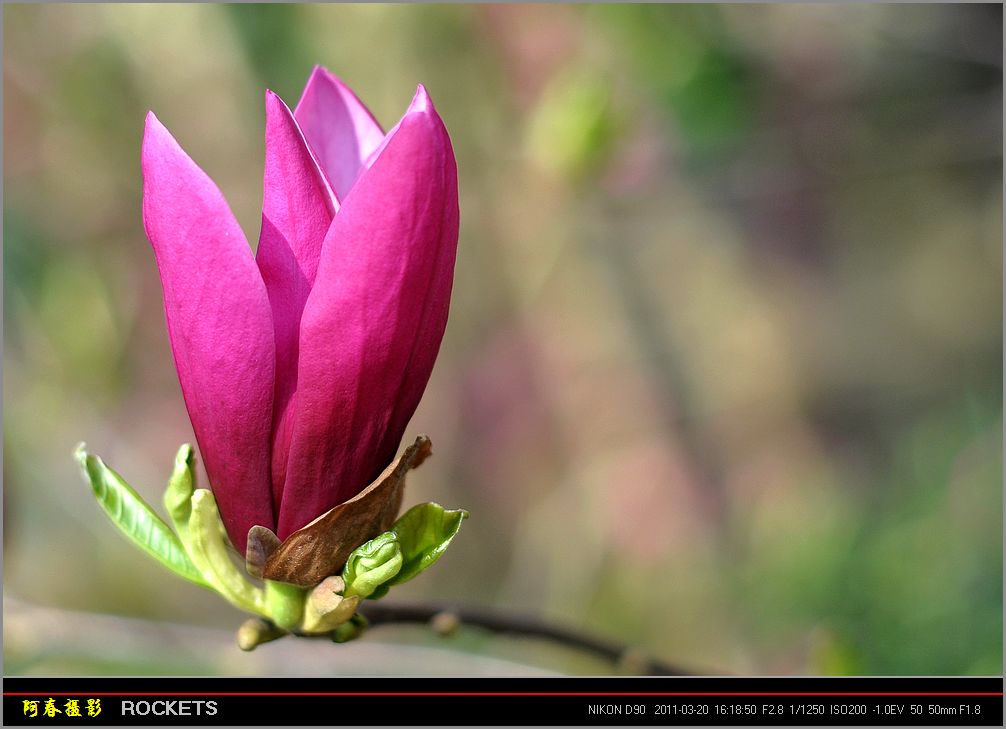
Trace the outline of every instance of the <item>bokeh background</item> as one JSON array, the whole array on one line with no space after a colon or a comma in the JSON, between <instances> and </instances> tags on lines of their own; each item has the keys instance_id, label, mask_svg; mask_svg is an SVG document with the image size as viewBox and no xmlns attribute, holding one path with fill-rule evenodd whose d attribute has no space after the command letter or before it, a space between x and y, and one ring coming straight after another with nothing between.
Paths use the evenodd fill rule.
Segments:
<instances>
[{"instance_id":1,"label":"bokeh background","mask_svg":"<svg viewBox=\"0 0 1006 729\"><path fill-rule=\"evenodd\" d=\"M223 190L250 240L257 240L262 187L264 88L294 104L313 64L322 62L352 85L388 129L403 112L418 82L426 84L452 135L460 166L462 230L450 323L432 382L408 432L431 434L436 454L411 480L409 499L464 506L473 514L440 565L395 593L408 599L444 599L526 613L633 644L697 671L770 674L999 674L1002 669L1002 6L576 6L4 5L4 655L6 673L535 672L603 673L616 669L570 651L467 631L444 642L423 630L384 628L342 648L285 640L243 656L230 641L241 616L214 595L176 579L125 543L93 502L70 454L83 439L157 505L177 446L192 437L170 356L155 265L141 226L139 153L144 114L151 108Z\"/></svg>"}]
</instances>

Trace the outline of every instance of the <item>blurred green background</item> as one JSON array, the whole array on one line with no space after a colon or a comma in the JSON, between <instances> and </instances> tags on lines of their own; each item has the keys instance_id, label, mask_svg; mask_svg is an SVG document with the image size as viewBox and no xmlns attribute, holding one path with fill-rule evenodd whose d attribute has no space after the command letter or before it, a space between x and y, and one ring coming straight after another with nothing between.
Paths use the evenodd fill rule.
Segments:
<instances>
[{"instance_id":1,"label":"blurred green background","mask_svg":"<svg viewBox=\"0 0 1006 729\"><path fill-rule=\"evenodd\" d=\"M1002 671L1002 7L998 5L768 6L4 5L4 653L6 673L533 672L605 673L612 667L546 645L467 632L443 642L420 629L380 629L349 647L286 640L240 655L229 633L243 618L216 596L174 578L123 541L95 504L70 454L83 439L157 505L178 444L192 439L165 333L158 275L141 223L139 150L145 111L153 109L194 159L219 183L251 241L260 227L264 88L295 104L313 63L325 64L354 88L387 129L396 123L419 81L426 85L451 133L460 167L462 229L450 324L430 386L407 434L430 433L436 455L413 476L407 498L467 507L473 515L440 565L395 593L400 598L486 603L625 641L699 671L740 673L997 674Z\"/></svg>"}]
</instances>

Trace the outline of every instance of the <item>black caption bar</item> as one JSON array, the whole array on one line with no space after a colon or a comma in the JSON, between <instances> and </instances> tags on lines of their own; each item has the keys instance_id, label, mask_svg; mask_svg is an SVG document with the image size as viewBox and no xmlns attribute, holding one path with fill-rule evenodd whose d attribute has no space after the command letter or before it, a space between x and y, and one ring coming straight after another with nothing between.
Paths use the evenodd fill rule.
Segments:
<instances>
[{"instance_id":1,"label":"black caption bar","mask_svg":"<svg viewBox=\"0 0 1006 729\"><path fill-rule=\"evenodd\" d=\"M1002 677L938 678L546 678L542 679L400 678L4 678L4 724L9 725L238 725L533 725L774 725L1001 726L1003 722L1003 681Z\"/></svg>"}]
</instances>

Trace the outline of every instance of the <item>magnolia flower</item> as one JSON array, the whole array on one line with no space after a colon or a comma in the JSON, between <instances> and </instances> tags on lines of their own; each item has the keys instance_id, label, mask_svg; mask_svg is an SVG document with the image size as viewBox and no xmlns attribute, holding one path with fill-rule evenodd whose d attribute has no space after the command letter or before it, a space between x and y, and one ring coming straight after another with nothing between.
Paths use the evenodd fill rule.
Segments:
<instances>
[{"instance_id":1,"label":"magnolia flower","mask_svg":"<svg viewBox=\"0 0 1006 729\"><path fill-rule=\"evenodd\" d=\"M262 227L255 256L218 187L186 154L153 113L148 114L142 149L144 225L160 271L168 331L182 392L209 479L231 542L243 553L251 526L267 526L283 538L364 489L391 462L430 376L447 321L459 224L456 164L448 133L422 85L405 114L387 135L350 89L325 69L317 67L293 113L275 93L266 91L266 144Z\"/></svg>"}]
</instances>

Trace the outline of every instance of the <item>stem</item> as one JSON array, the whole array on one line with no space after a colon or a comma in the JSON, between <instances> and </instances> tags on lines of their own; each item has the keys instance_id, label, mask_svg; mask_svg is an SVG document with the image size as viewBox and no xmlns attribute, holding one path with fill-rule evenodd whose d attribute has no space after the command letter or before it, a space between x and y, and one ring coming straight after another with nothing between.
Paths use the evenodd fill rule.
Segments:
<instances>
[{"instance_id":1,"label":"stem","mask_svg":"<svg viewBox=\"0 0 1006 729\"><path fill-rule=\"evenodd\" d=\"M508 615L480 608L432 604L375 602L366 604L359 612L365 616L371 627L392 624L430 624L444 626L439 632L453 632L454 628L464 625L484 629L493 633L540 639L598 655L636 675L665 676L680 676L697 675L692 672L650 657L634 648L559 626L548 624L531 617Z\"/></svg>"},{"instance_id":2,"label":"stem","mask_svg":"<svg viewBox=\"0 0 1006 729\"><path fill-rule=\"evenodd\" d=\"M304 613L305 599L307 593L306 589L292 584L269 580L265 580L265 605L271 621L284 630L292 630L299 625Z\"/></svg>"}]
</instances>

